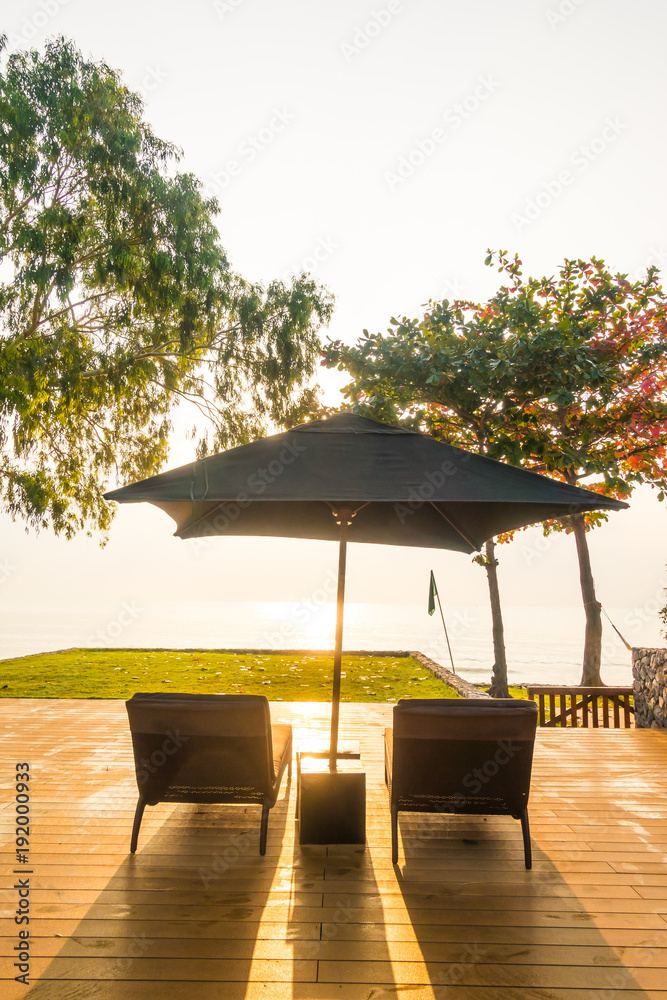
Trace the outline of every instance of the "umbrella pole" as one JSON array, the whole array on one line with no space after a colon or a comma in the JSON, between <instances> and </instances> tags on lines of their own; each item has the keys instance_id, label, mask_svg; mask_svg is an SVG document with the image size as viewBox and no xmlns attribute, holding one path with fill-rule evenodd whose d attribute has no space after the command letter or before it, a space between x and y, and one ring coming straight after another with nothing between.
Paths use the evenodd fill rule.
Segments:
<instances>
[{"instance_id":1,"label":"umbrella pole","mask_svg":"<svg viewBox=\"0 0 667 1000\"><path fill-rule=\"evenodd\" d=\"M343 510L338 513L340 528L338 578L337 597L337 611L335 639L332 705L329 767L330 771L336 771L337 757L341 673L345 583L346 569L347 532L352 516L349 511Z\"/></svg>"}]
</instances>

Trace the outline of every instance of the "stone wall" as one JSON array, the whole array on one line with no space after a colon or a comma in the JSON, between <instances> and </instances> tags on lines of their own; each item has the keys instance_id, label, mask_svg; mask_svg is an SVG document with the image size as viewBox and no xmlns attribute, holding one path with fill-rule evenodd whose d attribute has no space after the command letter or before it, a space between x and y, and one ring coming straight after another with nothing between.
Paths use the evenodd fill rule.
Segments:
<instances>
[{"instance_id":1,"label":"stone wall","mask_svg":"<svg viewBox=\"0 0 667 1000\"><path fill-rule=\"evenodd\" d=\"M635 710L635 726L643 728L667 729L667 648L632 648L632 666Z\"/></svg>"},{"instance_id":2,"label":"stone wall","mask_svg":"<svg viewBox=\"0 0 667 1000\"><path fill-rule=\"evenodd\" d=\"M490 697L487 692L484 692L464 679L460 677L419 651L412 651L408 654L435 674L440 679L446 683L458 693L461 698L472 698L485 699Z\"/></svg>"}]
</instances>

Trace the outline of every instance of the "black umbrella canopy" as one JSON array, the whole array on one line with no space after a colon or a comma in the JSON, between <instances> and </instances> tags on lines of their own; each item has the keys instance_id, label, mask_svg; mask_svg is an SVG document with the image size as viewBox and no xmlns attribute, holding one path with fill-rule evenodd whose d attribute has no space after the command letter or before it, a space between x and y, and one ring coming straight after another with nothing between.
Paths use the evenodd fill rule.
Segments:
<instances>
[{"instance_id":1,"label":"black umbrella canopy","mask_svg":"<svg viewBox=\"0 0 667 1000\"><path fill-rule=\"evenodd\" d=\"M168 513L177 523L176 535L185 538L215 535L298 537L339 541L339 564L331 723L330 768L336 770L342 649L343 615L347 541L441 548L471 553L496 534L543 520L588 510L626 508L627 504L438 442L431 437L350 414L340 414L325 420L312 422L104 494L119 503L150 501Z\"/></svg>"},{"instance_id":2,"label":"black umbrella canopy","mask_svg":"<svg viewBox=\"0 0 667 1000\"><path fill-rule=\"evenodd\" d=\"M550 518L587 510L627 508L625 503L438 442L431 437L351 414L340 414L325 420L308 423L107 493L105 497L121 503L148 501L162 508L177 522L176 536L187 538L208 535L257 535L338 540L341 533L332 512L348 509L353 514L347 536L350 541L441 548L471 553L479 549L486 540L502 532Z\"/></svg>"}]
</instances>

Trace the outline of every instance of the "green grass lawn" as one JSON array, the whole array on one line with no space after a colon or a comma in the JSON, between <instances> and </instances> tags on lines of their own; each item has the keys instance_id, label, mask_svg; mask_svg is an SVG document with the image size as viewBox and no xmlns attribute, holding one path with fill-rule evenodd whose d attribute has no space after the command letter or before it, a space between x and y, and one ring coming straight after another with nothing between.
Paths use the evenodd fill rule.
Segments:
<instances>
[{"instance_id":1,"label":"green grass lawn","mask_svg":"<svg viewBox=\"0 0 667 1000\"><path fill-rule=\"evenodd\" d=\"M332 655L289 655L281 652L262 654L207 650L121 649L76 649L0 661L0 697L67 698L127 698L139 691L172 691L196 693L263 694L271 701L330 701L332 685ZM341 701L378 702L395 701L402 697L458 697L457 693L411 657L343 655Z\"/></svg>"},{"instance_id":2,"label":"green grass lawn","mask_svg":"<svg viewBox=\"0 0 667 1000\"><path fill-rule=\"evenodd\" d=\"M519 687L510 685L508 689L510 697L514 698L519 699L527 700L527 687ZM488 690L489 685L481 685L481 690Z\"/></svg>"}]
</instances>

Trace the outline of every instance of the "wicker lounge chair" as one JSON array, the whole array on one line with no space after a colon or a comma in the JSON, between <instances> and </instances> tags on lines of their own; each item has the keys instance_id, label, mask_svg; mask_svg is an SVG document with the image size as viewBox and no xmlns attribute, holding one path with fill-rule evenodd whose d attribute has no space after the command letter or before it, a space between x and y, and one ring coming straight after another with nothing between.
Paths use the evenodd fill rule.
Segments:
<instances>
[{"instance_id":1,"label":"wicker lounge chair","mask_svg":"<svg viewBox=\"0 0 667 1000\"><path fill-rule=\"evenodd\" d=\"M390 793L392 834L392 862L396 865L398 858L398 811L435 812L453 814L503 814L521 820L526 868L531 868L531 848L527 807L538 709L534 703L511 699L425 699L399 701L394 710L394 727L385 731L385 777Z\"/></svg>"},{"instance_id":2,"label":"wicker lounge chair","mask_svg":"<svg viewBox=\"0 0 667 1000\"><path fill-rule=\"evenodd\" d=\"M260 854L265 855L269 811L276 801L285 767L291 777L292 727L288 725L272 725L268 701L264 696L244 695L208 695L165 693L139 693L126 702L132 738L139 796L133 826L130 851L136 852L139 830L145 806L163 802L253 803L262 804L260 838Z\"/></svg>"}]
</instances>

